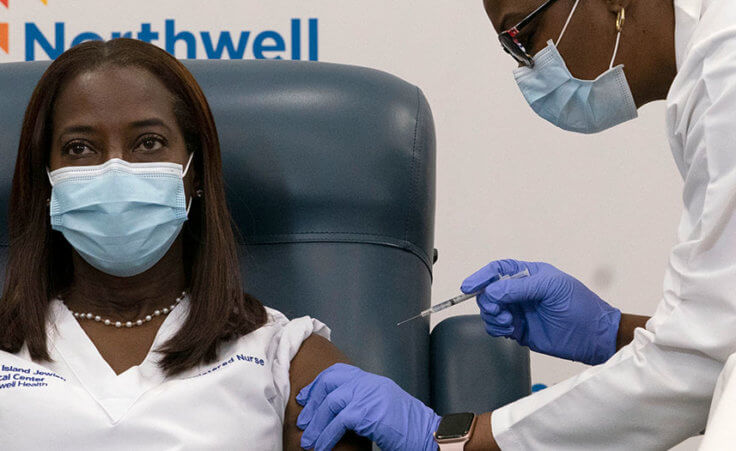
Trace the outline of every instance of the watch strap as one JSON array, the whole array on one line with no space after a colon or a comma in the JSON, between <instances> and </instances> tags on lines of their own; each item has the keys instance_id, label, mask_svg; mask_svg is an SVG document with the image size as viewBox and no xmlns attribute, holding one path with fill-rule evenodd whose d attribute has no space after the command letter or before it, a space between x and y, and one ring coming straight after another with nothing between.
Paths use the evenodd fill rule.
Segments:
<instances>
[{"instance_id":1,"label":"watch strap","mask_svg":"<svg viewBox=\"0 0 736 451\"><path fill-rule=\"evenodd\" d=\"M439 451L463 451L465 444L469 439L467 437L461 441L452 442L438 443Z\"/></svg>"},{"instance_id":2,"label":"watch strap","mask_svg":"<svg viewBox=\"0 0 736 451\"><path fill-rule=\"evenodd\" d=\"M475 415L472 421L470 428L465 436L460 438L449 440L436 440L438 447L440 451L463 451L466 443L469 441L474 431L475 426L478 420L478 415Z\"/></svg>"}]
</instances>

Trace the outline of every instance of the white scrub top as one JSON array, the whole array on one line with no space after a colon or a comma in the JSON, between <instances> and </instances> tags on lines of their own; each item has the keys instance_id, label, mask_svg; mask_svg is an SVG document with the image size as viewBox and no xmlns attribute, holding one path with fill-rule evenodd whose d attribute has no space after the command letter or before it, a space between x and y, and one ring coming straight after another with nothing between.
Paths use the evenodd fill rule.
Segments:
<instances>
[{"instance_id":1,"label":"white scrub top","mask_svg":"<svg viewBox=\"0 0 736 451\"><path fill-rule=\"evenodd\" d=\"M678 241L671 252L663 286L663 296L646 329L637 329L632 343L621 350L606 363L589 369L579 375L495 411L492 416L494 436L502 449L616 450L666 449L704 430L716 381L728 357L736 351L736 0L675 0L676 18L676 48L678 72L667 98L667 127L672 153L684 181L682 198L684 206L678 231ZM631 34L627 39L643 39ZM646 49L646 38L640 44Z\"/></svg>"},{"instance_id":2,"label":"white scrub top","mask_svg":"<svg viewBox=\"0 0 736 451\"><path fill-rule=\"evenodd\" d=\"M222 345L216 362L202 365L167 379L157 365L158 354L150 353L142 363L117 375L103 359L69 310L57 299L50 306L48 334L49 349L53 362L33 362L25 348L15 355L0 351L0 449L109 450L233 450L237 449L278 450L282 448L283 418L290 391L289 364L303 341L313 332L329 339L329 329L319 321L304 316L290 321L278 311L267 308L268 322L256 331ZM177 332L187 316L188 300L184 300L168 316L158 331L152 350L164 343Z\"/></svg>"}]
</instances>

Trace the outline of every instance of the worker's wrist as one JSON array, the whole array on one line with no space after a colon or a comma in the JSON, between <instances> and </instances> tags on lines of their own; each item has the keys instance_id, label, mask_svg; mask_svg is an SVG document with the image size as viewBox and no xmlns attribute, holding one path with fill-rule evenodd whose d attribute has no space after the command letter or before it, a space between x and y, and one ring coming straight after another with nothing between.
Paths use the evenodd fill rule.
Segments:
<instances>
[{"instance_id":1,"label":"worker's wrist","mask_svg":"<svg viewBox=\"0 0 736 451\"><path fill-rule=\"evenodd\" d=\"M616 347L616 351L627 345L632 341L636 328L642 328L646 327L646 323L650 318L646 316L627 314L622 314L619 327L617 332Z\"/></svg>"}]
</instances>

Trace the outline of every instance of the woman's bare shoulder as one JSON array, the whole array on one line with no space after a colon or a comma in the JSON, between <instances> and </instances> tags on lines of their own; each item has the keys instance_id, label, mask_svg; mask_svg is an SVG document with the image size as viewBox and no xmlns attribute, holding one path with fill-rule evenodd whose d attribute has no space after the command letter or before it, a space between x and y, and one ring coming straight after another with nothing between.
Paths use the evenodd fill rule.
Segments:
<instances>
[{"instance_id":1,"label":"woman's bare shoulder","mask_svg":"<svg viewBox=\"0 0 736 451\"><path fill-rule=\"evenodd\" d=\"M296 427L296 420L302 408L296 401L296 396L302 388L311 383L321 371L336 363L351 363L347 357L331 342L322 336L313 334L304 340L299 350L292 360L289 373L291 389L285 413L284 424L283 442L285 450L301 450L300 443L302 431ZM334 449L339 450L371 450L371 442L352 433L347 433Z\"/></svg>"}]
</instances>

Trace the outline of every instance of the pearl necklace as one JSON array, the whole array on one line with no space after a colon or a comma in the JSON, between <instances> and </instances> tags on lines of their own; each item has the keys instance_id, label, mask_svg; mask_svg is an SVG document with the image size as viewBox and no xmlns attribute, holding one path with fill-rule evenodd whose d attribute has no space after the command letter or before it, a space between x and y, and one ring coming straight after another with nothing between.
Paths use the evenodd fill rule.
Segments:
<instances>
[{"instance_id":1,"label":"pearl necklace","mask_svg":"<svg viewBox=\"0 0 736 451\"><path fill-rule=\"evenodd\" d=\"M75 318L93 320L101 323L107 326L112 326L118 328L126 327L127 328L131 328L135 326L141 326L146 323L151 321L155 317L169 314L185 297L187 293L183 291L180 296L176 298L173 304L160 310L156 310L151 314L145 316L144 318L125 322L111 320L92 313L87 313L75 312L70 309L69 310ZM64 301L61 297L57 296L62 302Z\"/></svg>"}]
</instances>

